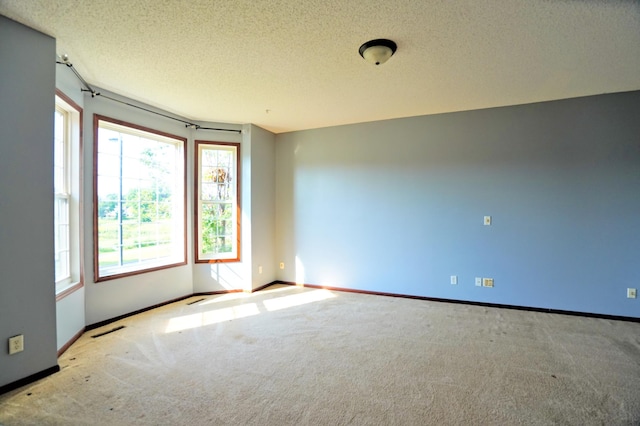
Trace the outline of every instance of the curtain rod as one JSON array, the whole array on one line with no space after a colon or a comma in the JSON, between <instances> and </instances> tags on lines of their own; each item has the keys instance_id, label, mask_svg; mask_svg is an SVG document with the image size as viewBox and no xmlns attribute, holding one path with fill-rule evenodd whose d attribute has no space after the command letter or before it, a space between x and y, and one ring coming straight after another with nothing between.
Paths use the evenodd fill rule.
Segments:
<instances>
[{"instance_id":1,"label":"curtain rod","mask_svg":"<svg viewBox=\"0 0 640 426\"><path fill-rule=\"evenodd\" d=\"M198 130L208 130L226 132L233 132L241 134L243 130L216 128L204 127L197 124L174 117L155 111L133 104L101 94L92 88L69 61L67 55L63 55L55 62L60 65L65 65L70 68L84 87L81 91L91 93L91 97L101 96L106 99L148 112L154 114L170 119L184 123L186 128Z\"/></svg>"}]
</instances>

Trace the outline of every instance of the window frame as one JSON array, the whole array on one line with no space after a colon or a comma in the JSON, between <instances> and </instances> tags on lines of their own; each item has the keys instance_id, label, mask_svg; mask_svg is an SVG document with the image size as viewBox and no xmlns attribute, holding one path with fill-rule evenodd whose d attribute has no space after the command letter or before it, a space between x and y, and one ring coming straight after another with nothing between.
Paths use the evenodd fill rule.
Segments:
<instances>
[{"instance_id":1,"label":"window frame","mask_svg":"<svg viewBox=\"0 0 640 426\"><path fill-rule=\"evenodd\" d=\"M62 195L67 199L68 244L69 260L68 264L69 276L61 280L55 280L55 286L56 302L84 286L83 235L83 221L82 217L83 195L83 133L82 129L83 121L83 109L62 91L56 88L55 93L55 110L62 110L66 117L65 130L65 177L65 194L57 194L54 186L54 210L57 206L56 199ZM54 218L54 226L58 226ZM54 154L55 152L55 140L54 142Z\"/></svg>"},{"instance_id":2,"label":"window frame","mask_svg":"<svg viewBox=\"0 0 640 426\"><path fill-rule=\"evenodd\" d=\"M188 142L187 138L166 132L98 114L94 114L93 129L93 228L94 283L102 282L181 266L188 264L187 243L187 158ZM139 268L131 266L126 267L120 266L124 271L101 276L99 257L99 212L98 179L99 175L98 164L98 152L100 121L132 129L132 134L144 132L182 142L182 154L176 157L181 163L182 172L178 175L182 178L182 200L181 204L182 220L177 217L176 221L180 221L179 225L182 229L182 235L181 260L164 264L155 264L145 267L145 263L138 264Z\"/></svg>"},{"instance_id":3,"label":"window frame","mask_svg":"<svg viewBox=\"0 0 640 426\"><path fill-rule=\"evenodd\" d=\"M223 142L217 141L195 140L194 171L194 209L193 213L194 221L193 229L194 237L194 263L207 264L240 262L241 258L241 187L241 144L237 142ZM202 240L200 218L200 211L202 202L200 193L201 189L201 177L200 162L201 150L207 146L219 146L226 150L230 147L235 151L235 183L231 184L235 186L235 218L236 222L233 226L235 230L235 251L231 256L205 257L200 253L200 248Z\"/></svg>"}]
</instances>

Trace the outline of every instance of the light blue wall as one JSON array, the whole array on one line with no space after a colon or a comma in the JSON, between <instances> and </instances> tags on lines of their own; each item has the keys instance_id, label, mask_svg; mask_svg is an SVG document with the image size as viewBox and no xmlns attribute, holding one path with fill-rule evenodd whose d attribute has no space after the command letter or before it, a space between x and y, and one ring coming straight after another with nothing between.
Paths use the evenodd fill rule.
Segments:
<instances>
[{"instance_id":1,"label":"light blue wall","mask_svg":"<svg viewBox=\"0 0 640 426\"><path fill-rule=\"evenodd\" d=\"M85 295L84 286L60 299L56 303L56 331L57 349L58 351L67 344L73 340L75 336L83 330L85 326Z\"/></svg>"},{"instance_id":2,"label":"light blue wall","mask_svg":"<svg viewBox=\"0 0 640 426\"><path fill-rule=\"evenodd\" d=\"M510 107L392 120L281 134L276 137L277 221L277 259L287 264L279 279L331 286L412 295L594 313L640 317L640 299L626 299L626 287L640 288L640 107L640 91ZM475 287L474 277L494 277L495 288ZM492 215L493 226L483 226L483 215ZM459 285L449 284L450 275L458 275Z\"/></svg>"},{"instance_id":3,"label":"light blue wall","mask_svg":"<svg viewBox=\"0 0 640 426\"><path fill-rule=\"evenodd\" d=\"M249 129L251 138L251 178L252 182L251 192L252 276L252 289L258 288L276 280L275 240L275 135L255 125L251 125Z\"/></svg>"},{"instance_id":4,"label":"light blue wall","mask_svg":"<svg viewBox=\"0 0 640 426\"><path fill-rule=\"evenodd\" d=\"M56 332L53 224L53 120L55 85L55 39L0 16L0 123L0 387L56 366ZM8 356L8 337L24 334L24 352Z\"/></svg>"}]
</instances>

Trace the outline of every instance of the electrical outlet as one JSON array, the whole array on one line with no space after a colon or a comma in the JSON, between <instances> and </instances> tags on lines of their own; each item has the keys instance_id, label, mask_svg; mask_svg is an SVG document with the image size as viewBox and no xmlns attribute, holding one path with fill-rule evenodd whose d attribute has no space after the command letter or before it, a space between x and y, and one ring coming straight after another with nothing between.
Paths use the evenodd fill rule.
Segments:
<instances>
[{"instance_id":1,"label":"electrical outlet","mask_svg":"<svg viewBox=\"0 0 640 426\"><path fill-rule=\"evenodd\" d=\"M482 283L483 287L494 287L494 280L491 278L483 278Z\"/></svg>"},{"instance_id":2,"label":"electrical outlet","mask_svg":"<svg viewBox=\"0 0 640 426\"><path fill-rule=\"evenodd\" d=\"M480 277L476 277L475 280L475 286L482 286L482 278Z\"/></svg>"},{"instance_id":3,"label":"electrical outlet","mask_svg":"<svg viewBox=\"0 0 640 426\"><path fill-rule=\"evenodd\" d=\"M453 275L450 278L450 284L455 285L457 285L458 281L457 280L457 276Z\"/></svg>"},{"instance_id":4,"label":"electrical outlet","mask_svg":"<svg viewBox=\"0 0 640 426\"><path fill-rule=\"evenodd\" d=\"M285 267L285 266L284 262L280 262L279 267L279 268L283 270Z\"/></svg>"},{"instance_id":5,"label":"electrical outlet","mask_svg":"<svg viewBox=\"0 0 640 426\"><path fill-rule=\"evenodd\" d=\"M23 335L16 335L18 336L10 337L9 340L9 354L12 355L16 353L21 352L24 350L24 340Z\"/></svg>"},{"instance_id":6,"label":"electrical outlet","mask_svg":"<svg viewBox=\"0 0 640 426\"><path fill-rule=\"evenodd\" d=\"M262 266L258 266L258 273L261 274L263 273L263 269Z\"/></svg>"},{"instance_id":7,"label":"electrical outlet","mask_svg":"<svg viewBox=\"0 0 640 426\"><path fill-rule=\"evenodd\" d=\"M491 221L491 216L484 216L484 222L483 222L485 226L487 226L491 225L492 219Z\"/></svg>"},{"instance_id":8,"label":"electrical outlet","mask_svg":"<svg viewBox=\"0 0 640 426\"><path fill-rule=\"evenodd\" d=\"M636 298L637 295L636 290L635 288L627 288L627 298Z\"/></svg>"}]
</instances>

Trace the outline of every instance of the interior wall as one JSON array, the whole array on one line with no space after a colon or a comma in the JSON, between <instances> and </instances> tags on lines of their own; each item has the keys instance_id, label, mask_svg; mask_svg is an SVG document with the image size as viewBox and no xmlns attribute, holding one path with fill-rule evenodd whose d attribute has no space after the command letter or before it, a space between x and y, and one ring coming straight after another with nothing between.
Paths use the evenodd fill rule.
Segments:
<instances>
[{"instance_id":1,"label":"interior wall","mask_svg":"<svg viewBox=\"0 0 640 426\"><path fill-rule=\"evenodd\" d=\"M56 323L57 349L59 350L76 336L85 327L85 289L83 286L69 295L56 302ZM73 73L67 66L61 65L55 65L55 74L56 88L62 91L66 96L70 98L79 106L84 109L84 97L81 91L81 86L78 80ZM85 209L91 209L91 199L83 199L80 207L81 212ZM90 226L82 230L84 234L92 232ZM87 271L84 271L84 276L86 276ZM84 175L85 181L88 176ZM89 183L83 182L85 186Z\"/></svg>"},{"instance_id":2,"label":"interior wall","mask_svg":"<svg viewBox=\"0 0 640 426\"><path fill-rule=\"evenodd\" d=\"M78 333L82 332L85 326L85 296L84 287L83 287L69 294L56 302L56 332L57 350L59 350L74 339Z\"/></svg>"},{"instance_id":3,"label":"interior wall","mask_svg":"<svg viewBox=\"0 0 640 426\"><path fill-rule=\"evenodd\" d=\"M276 244L278 257L287 267L277 275L282 280L355 289L460 300L626 316L640 317L640 299L627 299L626 287L640 288L640 214L640 91L508 107L392 120L280 134L276 138ZM475 287L475 277L493 277L495 288ZM482 225L485 214L493 217L491 226ZM449 284L452 274L458 277L458 285Z\"/></svg>"},{"instance_id":4,"label":"interior wall","mask_svg":"<svg viewBox=\"0 0 640 426\"><path fill-rule=\"evenodd\" d=\"M255 125L250 126L251 137L252 197L251 201L252 217L251 227L252 235L252 289L258 288L276 280L275 237L275 135Z\"/></svg>"},{"instance_id":5,"label":"interior wall","mask_svg":"<svg viewBox=\"0 0 640 426\"><path fill-rule=\"evenodd\" d=\"M54 265L53 194L53 120L55 86L55 39L0 16L0 139L0 261L0 348L0 386L4 385L57 366ZM24 351L13 355L8 354L8 338L19 334L24 335Z\"/></svg>"}]
</instances>

